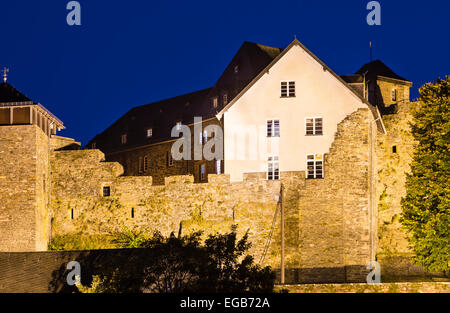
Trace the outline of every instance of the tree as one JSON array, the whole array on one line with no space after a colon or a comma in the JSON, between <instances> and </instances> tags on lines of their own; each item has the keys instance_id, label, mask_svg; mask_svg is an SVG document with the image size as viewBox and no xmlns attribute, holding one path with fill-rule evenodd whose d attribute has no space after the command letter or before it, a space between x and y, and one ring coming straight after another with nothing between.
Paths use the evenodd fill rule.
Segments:
<instances>
[{"instance_id":1,"label":"tree","mask_svg":"<svg viewBox=\"0 0 450 313\"><path fill-rule=\"evenodd\" d=\"M413 111L412 133L417 143L411 167L411 174L407 175L406 186L406 196L402 200L402 223L409 233L409 240L416 255L415 262L429 271L448 271L450 264L450 198L449 194L450 188L450 107L450 77L425 85L420 88L420 98L417 106Z\"/></svg>"},{"instance_id":2,"label":"tree","mask_svg":"<svg viewBox=\"0 0 450 313\"><path fill-rule=\"evenodd\" d=\"M78 286L80 291L86 293L151 292L155 293L182 292L271 292L274 286L275 274L269 267L262 268L254 263L252 257L245 254L250 247L248 240L248 234L238 241L234 227L231 233L210 235L202 246L201 239L202 232L197 232L190 235L176 237L173 233L166 238L156 231L151 238L140 233L126 231L122 234L117 234L115 241L124 247L140 248L125 250L131 252L124 255L120 255L111 261L101 264L97 275L93 275L93 283L91 287Z\"/></svg>"}]
</instances>

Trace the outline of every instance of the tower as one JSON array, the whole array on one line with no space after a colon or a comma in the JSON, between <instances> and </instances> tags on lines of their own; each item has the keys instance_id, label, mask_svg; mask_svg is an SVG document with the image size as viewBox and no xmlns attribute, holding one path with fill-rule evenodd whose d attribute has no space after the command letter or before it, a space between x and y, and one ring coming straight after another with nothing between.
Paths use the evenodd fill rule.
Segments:
<instances>
[{"instance_id":1,"label":"tower","mask_svg":"<svg viewBox=\"0 0 450 313\"><path fill-rule=\"evenodd\" d=\"M6 81L6 70L5 72L4 82L0 84L0 251L42 251L47 250L50 227L50 218L48 209L50 190L50 138L59 130L64 128L63 123L40 104L34 102L16 89Z\"/></svg>"}]
</instances>

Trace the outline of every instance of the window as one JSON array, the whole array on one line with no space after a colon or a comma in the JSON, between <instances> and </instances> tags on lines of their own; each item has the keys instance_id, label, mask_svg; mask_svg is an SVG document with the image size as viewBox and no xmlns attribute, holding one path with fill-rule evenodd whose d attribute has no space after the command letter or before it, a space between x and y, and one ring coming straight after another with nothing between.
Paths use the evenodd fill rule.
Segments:
<instances>
[{"instance_id":1,"label":"window","mask_svg":"<svg viewBox=\"0 0 450 313\"><path fill-rule=\"evenodd\" d=\"M318 179L323 178L323 157L320 153L315 155L308 155L307 158L307 178L310 179Z\"/></svg>"},{"instance_id":2,"label":"window","mask_svg":"<svg viewBox=\"0 0 450 313\"><path fill-rule=\"evenodd\" d=\"M176 123L176 128L177 130L181 130L182 122L180 121Z\"/></svg>"},{"instance_id":3,"label":"window","mask_svg":"<svg viewBox=\"0 0 450 313\"><path fill-rule=\"evenodd\" d=\"M234 68L234 73L238 73L239 71L239 65L235 65Z\"/></svg>"},{"instance_id":4,"label":"window","mask_svg":"<svg viewBox=\"0 0 450 313\"><path fill-rule=\"evenodd\" d=\"M323 135L323 119L321 118L306 118L306 135Z\"/></svg>"},{"instance_id":5,"label":"window","mask_svg":"<svg viewBox=\"0 0 450 313\"><path fill-rule=\"evenodd\" d=\"M74 217L74 209L71 209L71 218L73 221Z\"/></svg>"},{"instance_id":6,"label":"window","mask_svg":"<svg viewBox=\"0 0 450 313\"><path fill-rule=\"evenodd\" d=\"M280 124L279 120L268 120L267 123L267 137L280 137Z\"/></svg>"},{"instance_id":7,"label":"window","mask_svg":"<svg viewBox=\"0 0 450 313\"><path fill-rule=\"evenodd\" d=\"M208 135L207 130L204 130L203 133L203 138L205 143L206 143L208 139Z\"/></svg>"},{"instance_id":8,"label":"window","mask_svg":"<svg viewBox=\"0 0 450 313\"><path fill-rule=\"evenodd\" d=\"M135 211L133 207L131 210L131 218L134 218L135 216Z\"/></svg>"},{"instance_id":9,"label":"window","mask_svg":"<svg viewBox=\"0 0 450 313\"><path fill-rule=\"evenodd\" d=\"M279 171L279 160L278 156L274 156L272 157L268 157L268 168L267 179L270 180L279 180L280 176Z\"/></svg>"},{"instance_id":10,"label":"window","mask_svg":"<svg viewBox=\"0 0 450 313\"><path fill-rule=\"evenodd\" d=\"M109 186L104 186L103 189L103 196L105 197L109 197L111 194L111 187Z\"/></svg>"},{"instance_id":11,"label":"window","mask_svg":"<svg viewBox=\"0 0 450 313\"><path fill-rule=\"evenodd\" d=\"M91 149L96 149L96 142L93 142L91 145Z\"/></svg>"},{"instance_id":12,"label":"window","mask_svg":"<svg viewBox=\"0 0 450 313\"><path fill-rule=\"evenodd\" d=\"M168 167L172 167L174 165L174 161L171 153L170 151L166 153L168 154L167 155L166 159L167 165Z\"/></svg>"},{"instance_id":13,"label":"window","mask_svg":"<svg viewBox=\"0 0 450 313\"><path fill-rule=\"evenodd\" d=\"M148 156L144 156L143 161L143 172L147 172L149 167L149 162L150 164Z\"/></svg>"},{"instance_id":14,"label":"window","mask_svg":"<svg viewBox=\"0 0 450 313\"><path fill-rule=\"evenodd\" d=\"M141 173L143 172L143 159L144 158L140 157L138 159L138 172Z\"/></svg>"},{"instance_id":15,"label":"window","mask_svg":"<svg viewBox=\"0 0 450 313\"><path fill-rule=\"evenodd\" d=\"M223 105L227 105L228 101L228 96L229 95L225 94L223 96Z\"/></svg>"},{"instance_id":16,"label":"window","mask_svg":"<svg viewBox=\"0 0 450 313\"><path fill-rule=\"evenodd\" d=\"M216 165L215 163L216 170L216 174L219 174L217 175L221 174L221 160L216 160Z\"/></svg>"},{"instance_id":17,"label":"window","mask_svg":"<svg viewBox=\"0 0 450 313\"><path fill-rule=\"evenodd\" d=\"M397 146L393 146L392 149L392 153L396 154L397 152Z\"/></svg>"},{"instance_id":18,"label":"window","mask_svg":"<svg viewBox=\"0 0 450 313\"><path fill-rule=\"evenodd\" d=\"M392 101L397 101L397 91L398 90L394 89L392 91Z\"/></svg>"},{"instance_id":19,"label":"window","mask_svg":"<svg viewBox=\"0 0 450 313\"><path fill-rule=\"evenodd\" d=\"M127 134L122 134L121 138L121 142L122 144L126 144L127 142Z\"/></svg>"},{"instance_id":20,"label":"window","mask_svg":"<svg viewBox=\"0 0 450 313\"><path fill-rule=\"evenodd\" d=\"M200 169L200 178L203 182L206 178L206 164L201 164Z\"/></svg>"},{"instance_id":21,"label":"window","mask_svg":"<svg viewBox=\"0 0 450 313\"><path fill-rule=\"evenodd\" d=\"M147 138L148 138L152 137L153 133L153 129L152 128L148 128L150 129L147 129L146 134Z\"/></svg>"},{"instance_id":22,"label":"window","mask_svg":"<svg viewBox=\"0 0 450 313\"><path fill-rule=\"evenodd\" d=\"M213 107L216 108L218 107L218 97L214 97L212 100L213 104Z\"/></svg>"},{"instance_id":23,"label":"window","mask_svg":"<svg viewBox=\"0 0 450 313\"><path fill-rule=\"evenodd\" d=\"M295 97L295 82L293 81L288 81L290 82L284 81L282 82L281 83L281 97Z\"/></svg>"}]
</instances>

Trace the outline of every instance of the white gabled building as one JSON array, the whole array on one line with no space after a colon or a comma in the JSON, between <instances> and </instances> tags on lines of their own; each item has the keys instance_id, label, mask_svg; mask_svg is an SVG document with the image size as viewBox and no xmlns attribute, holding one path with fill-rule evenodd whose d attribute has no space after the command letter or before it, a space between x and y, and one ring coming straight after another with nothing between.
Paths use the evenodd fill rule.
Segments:
<instances>
[{"instance_id":1,"label":"white gabled building","mask_svg":"<svg viewBox=\"0 0 450 313\"><path fill-rule=\"evenodd\" d=\"M305 171L307 178L323 178L326 174L323 169L323 155L328 153L337 131L337 125L351 114L362 108L370 108L373 113L373 121L377 120L379 116L378 110L374 107L359 93L337 75L296 39L295 40L281 53L217 115L220 120L223 116L224 132L224 172L230 175L232 181L243 181L243 173L254 173L267 172L267 179L278 179L285 172L294 172ZM383 129L381 120L379 126Z\"/></svg>"}]
</instances>

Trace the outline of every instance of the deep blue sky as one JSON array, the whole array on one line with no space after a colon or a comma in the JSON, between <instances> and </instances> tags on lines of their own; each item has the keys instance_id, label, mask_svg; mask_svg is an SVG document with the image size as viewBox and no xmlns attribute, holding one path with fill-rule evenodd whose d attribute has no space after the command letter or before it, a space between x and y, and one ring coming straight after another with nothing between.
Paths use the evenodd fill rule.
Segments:
<instances>
[{"instance_id":1,"label":"deep blue sky","mask_svg":"<svg viewBox=\"0 0 450 313\"><path fill-rule=\"evenodd\" d=\"M418 1L406 0L382 0L382 26L370 27L366 22L368 0L324 1L301 0L285 1L210 0L204 1L82 0L82 26L69 27L66 23L66 0L37 1L33 0L2 0L0 6L0 65L11 69L8 81L32 99L41 103L64 122L67 129L59 134L75 138L84 144L96 134L102 131L132 107L212 86L244 40L285 48L293 40L294 35L338 74L352 74L369 60L369 40L374 42L374 59L381 59L396 72L414 82L413 97L417 97L417 88L425 82L450 74L449 41L448 32L449 26L450 2L439 0Z\"/></svg>"}]
</instances>

